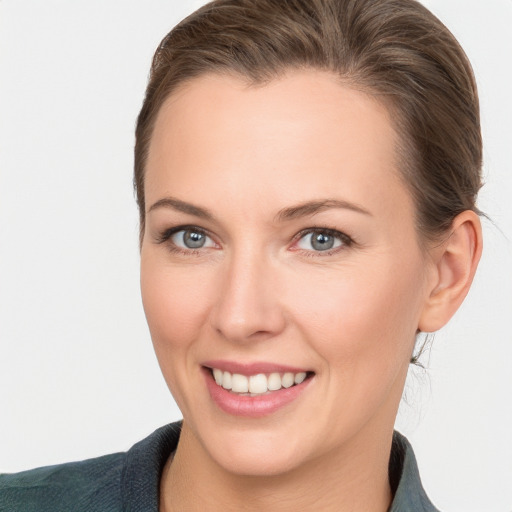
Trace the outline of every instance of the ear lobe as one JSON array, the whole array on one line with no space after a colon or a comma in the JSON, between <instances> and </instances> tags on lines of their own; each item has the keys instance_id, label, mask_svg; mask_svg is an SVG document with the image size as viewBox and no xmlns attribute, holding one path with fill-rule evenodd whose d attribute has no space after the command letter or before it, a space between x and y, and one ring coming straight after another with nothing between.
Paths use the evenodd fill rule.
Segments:
<instances>
[{"instance_id":1,"label":"ear lobe","mask_svg":"<svg viewBox=\"0 0 512 512\"><path fill-rule=\"evenodd\" d=\"M474 211L467 210L458 215L454 220L448 238L439 246L432 249L432 256L435 266L432 279L429 285L430 293L426 300L420 319L418 327L420 331L427 332L437 331L447 323L457 310L466 296L473 280L482 251L482 236L480 219Z\"/></svg>"}]
</instances>

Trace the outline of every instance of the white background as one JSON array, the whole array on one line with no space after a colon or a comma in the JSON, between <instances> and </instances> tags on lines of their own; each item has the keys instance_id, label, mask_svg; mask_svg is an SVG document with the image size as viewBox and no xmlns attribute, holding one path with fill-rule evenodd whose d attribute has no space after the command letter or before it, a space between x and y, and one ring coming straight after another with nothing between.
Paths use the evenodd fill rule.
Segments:
<instances>
[{"instance_id":1,"label":"white background","mask_svg":"<svg viewBox=\"0 0 512 512\"><path fill-rule=\"evenodd\" d=\"M125 450L159 426L181 417L160 375L141 308L138 279L137 214L131 186L133 127L142 99L152 53L163 35L182 17L201 5L203 1L0 0L0 471L12 471ZM424 484L433 502L445 512L512 512L512 337L509 320L512 315L512 102L510 95L512 76L512 0L429 0L424 2L454 31L472 60L480 87L485 151L485 181L479 205L496 223L484 222L485 253L470 297L448 327L437 335L426 372L412 373L397 424L414 445Z\"/></svg>"}]
</instances>

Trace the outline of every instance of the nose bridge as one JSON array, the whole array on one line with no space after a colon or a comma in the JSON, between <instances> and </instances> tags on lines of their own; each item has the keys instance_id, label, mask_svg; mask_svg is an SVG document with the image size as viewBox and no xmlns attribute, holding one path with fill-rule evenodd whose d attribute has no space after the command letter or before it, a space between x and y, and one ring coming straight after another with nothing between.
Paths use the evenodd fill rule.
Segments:
<instances>
[{"instance_id":1,"label":"nose bridge","mask_svg":"<svg viewBox=\"0 0 512 512\"><path fill-rule=\"evenodd\" d=\"M265 255L264 251L254 246L246 245L231 252L225 261L225 266L221 278L222 282L219 288L219 293L212 317L214 327L224 337L233 341L241 342L258 338L268 338L280 332L284 326L284 317L280 307L278 293L274 282L275 272L269 257Z\"/></svg>"}]
</instances>

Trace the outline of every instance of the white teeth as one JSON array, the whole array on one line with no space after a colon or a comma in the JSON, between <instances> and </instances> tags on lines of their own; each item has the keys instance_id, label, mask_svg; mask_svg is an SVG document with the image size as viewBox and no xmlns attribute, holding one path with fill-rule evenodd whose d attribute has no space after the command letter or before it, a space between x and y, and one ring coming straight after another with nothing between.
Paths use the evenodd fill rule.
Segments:
<instances>
[{"instance_id":1,"label":"white teeth","mask_svg":"<svg viewBox=\"0 0 512 512\"><path fill-rule=\"evenodd\" d=\"M281 377L279 373L273 373L269 375L268 380L268 390L271 391L279 390L281 387Z\"/></svg>"},{"instance_id":2,"label":"white teeth","mask_svg":"<svg viewBox=\"0 0 512 512\"><path fill-rule=\"evenodd\" d=\"M275 372L268 375L262 374L253 375L248 377L240 374L232 374L227 371L223 371L219 369L213 368L212 373L216 384L227 390L230 390L236 393L249 393L253 396L260 395L272 391L276 391L282 388L289 388L294 385L300 384L307 378L307 372L301 372L297 373L287 372L283 374Z\"/></svg>"},{"instance_id":3,"label":"white teeth","mask_svg":"<svg viewBox=\"0 0 512 512\"><path fill-rule=\"evenodd\" d=\"M249 381L248 377L245 376L240 374L233 374L232 377L232 391L239 393L247 393L249 390Z\"/></svg>"},{"instance_id":4,"label":"white teeth","mask_svg":"<svg viewBox=\"0 0 512 512\"><path fill-rule=\"evenodd\" d=\"M213 374L215 381L218 385L222 385L223 379L223 373L221 370L217 369L213 369Z\"/></svg>"},{"instance_id":5,"label":"white teeth","mask_svg":"<svg viewBox=\"0 0 512 512\"><path fill-rule=\"evenodd\" d=\"M263 374L258 374L249 377L249 392L254 393L261 394L267 392L268 389L267 384L267 377Z\"/></svg>"},{"instance_id":6,"label":"white teeth","mask_svg":"<svg viewBox=\"0 0 512 512\"><path fill-rule=\"evenodd\" d=\"M222 381L222 386L223 388L228 390L232 389L232 376L229 372L225 371L227 372L223 372Z\"/></svg>"},{"instance_id":7,"label":"white teeth","mask_svg":"<svg viewBox=\"0 0 512 512\"><path fill-rule=\"evenodd\" d=\"M294 383L294 374L292 373L285 373L282 378L282 386L286 388L287 388L291 387Z\"/></svg>"},{"instance_id":8,"label":"white teeth","mask_svg":"<svg viewBox=\"0 0 512 512\"><path fill-rule=\"evenodd\" d=\"M305 379L307 374L305 373L307 372L299 372L301 373L297 373L294 378L294 382L295 384L299 384L303 382Z\"/></svg>"}]
</instances>

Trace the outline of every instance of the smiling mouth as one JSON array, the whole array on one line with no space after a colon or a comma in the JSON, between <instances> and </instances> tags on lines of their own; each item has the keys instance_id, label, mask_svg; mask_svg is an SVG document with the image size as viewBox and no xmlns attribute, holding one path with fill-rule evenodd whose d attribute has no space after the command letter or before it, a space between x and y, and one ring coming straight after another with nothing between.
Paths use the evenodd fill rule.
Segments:
<instances>
[{"instance_id":1,"label":"smiling mouth","mask_svg":"<svg viewBox=\"0 0 512 512\"><path fill-rule=\"evenodd\" d=\"M281 373L275 372L267 374L263 373L248 376L237 373L233 373L216 368L208 368L216 384L226 390L241 396L256 396L267 395L279 390L293 387L300 384L313 375L313 372L300 372L296 373L288 372Z\"/></svg>"}]
</instances>

